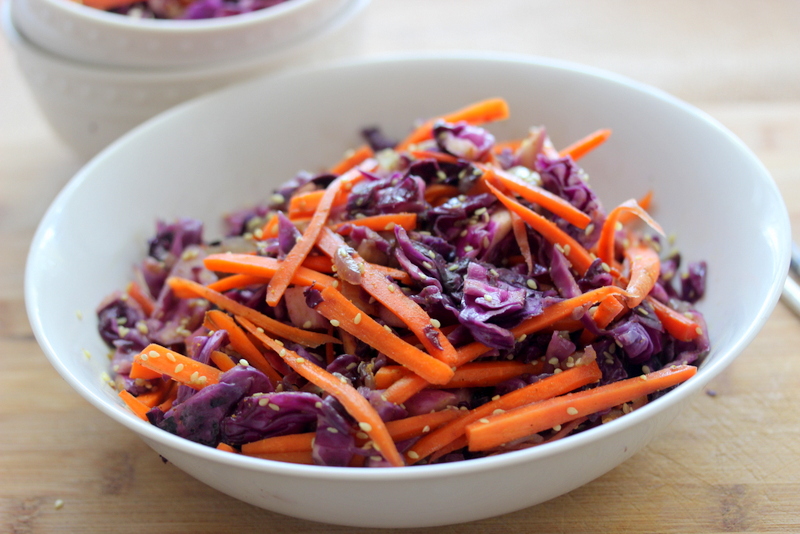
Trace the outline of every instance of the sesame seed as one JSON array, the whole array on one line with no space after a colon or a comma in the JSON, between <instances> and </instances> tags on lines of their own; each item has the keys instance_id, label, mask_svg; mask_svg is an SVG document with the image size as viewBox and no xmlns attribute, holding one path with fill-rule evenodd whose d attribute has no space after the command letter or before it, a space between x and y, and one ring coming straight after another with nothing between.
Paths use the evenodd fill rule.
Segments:
<instances>
[{"instance_id":1,"label":"sesame seed","mask_svg":"<svg viewBox=\"0 0 800 534\"><path fill-rule=\"evenodd\" d=\"M339 321L335 319L331 319L330 322L331 325L335 327L339 327L340 326L340 322Z\"/></svg>"},{"instance_id":2,"label":"sesame seed","mask_svg":"<svg viewBox=\"0 0 800 534\"><path fill-rule=\"evenodd\" d=\"M429 425L426 425L422 430L423 433L427 433L430 432L431 429Z\"/></svg>"},{"instance_id":3,"label":"sesame seed","mask_svg":"<svg viewBox=\"0 0 800 534\"><path fill-rule=\"evenodd\" d=\"M199 372L198 371L194 371L190 377L190 383L194 383L198 380L199 376Z\"/></svg>"},{"instance_id":4,"label":"sesame seed","mask_svg":"<svg viewBox=\"0 0 800 534\"><path fill-rule=\"evenodd\" d=\"M338 288L339 284L338 280L334 280L331 285L335 288Z\"/></svg>"},{"instance_id":5,"label":"sesame seed","mask_svg":"<svg viewBox=\"0 0 800 534\"><path fill-rule=\"evenodd\" d=\"M485 424L490 422L489 419L485 418L482 418L478 421Z\"/></svg>"},{"instance_id":6,"label":"sesame seed","mask_svg":"<svg viewBox=\"0 0 800 534\"><path fill-rule=\"evenodd\" d=\"M306 360L305 359L301 357L297 357L295 360L295 361L297 364L301 364L305 363Z\"/></svg>"},{"instance_id":7,"label":"sesame seed","mask_svg":"<svg viewBox=\"0 0 800 534\"><path fill-rule=\"evenodd\" d=\"M265 333L264 329L261 327L257 327L256 330L260 333ZM274 340L278 343L283 344L278 340Z\"/></svg>"},{"instance_id":8,"label":"sesame seed","mask_svg":"<svg viewBox=\"0 0 800 534\"><path fill-rule=\"evenodd\" d=\"M61 499L56 499L54 503L54 507L56 510L60 510L64 505L64 501Z\"/></svg>"},{"instance_id":9,"label":"sesame seed","mask_svg":"<svg viewBox=\"0 0 800 534\"><path fill-rule=\"evenodd\" d=\"M584 231L586 236L590 235L593 232L595 227L593 223L589 223L591 224L588 224Z\"/></svg>"},{"instance_id":10,"label":"sesame seed","mask_svg":"<svg viewBox=\"0 0 800 534\"><path fill-rule=\"evenodd\" d=\"M491 413L494 415L499 415L505 413L505 410L501 409L496 409Z\"/></svg>"},{"instance_id":11,"label":"sesame seed","mask_svg":"<svg viewBox=\"0 0 800 534\"><path fill-rule=\"evenodd\" d=\"M276 193L271 196L271 200L273 204L282 204L285 202L285 198L282 194Z\"/></svg>"},{"instance_id":12,"label":"sesame seed","mask_svg":"<svg viewBox=\"0 0 800 534\"><path fill-rule=\"evenodd\" d=\"M464 237L468 234L468 230L465 229L461 231L459 235L460 237Z\"/></svg>"},{"instance_id":13,"label":"sesame seed","mask_svg":"<svg viewBox=\"0 0 800 534\"><path fill-rule=\"evenodd\" d=\"M567 414L572 415L576 415L579 413L577 409L573 407L568 407L566 411L567 411Z\"/></svg>"},{"instance_id":14,"label":"sesame seed","mask_svg":"<svg viewBox=\"0 0 800 534\"><path fill-rule=\"evenodd\" d=\"M370 456L370 460L377 462L381 461L384 459L380 456Z\"/></svg>"},{"instance_id":15,"label":"sesame seed","mask_svg":"<svg viewBox=\"0 0 800 534\"><path fill-rule=\"evenodd\" d=\"M600 265L602 269L602 270L606 272L610 272L611 270L609 266L604 262Z\"/></svg>"},{"instance_id":16,"label":"sesame seed","mask_svg":"<svg viewBox=\"0 0 800 534\"><path fill-rule=\"evenodd\" d=\"M527 338L527 334L522 334L522 335L518 337L516 341L519 342L523 342Z\"/></svg>"},{"instance_id":17,"label":"sesame seed","mask_svg":"<svg viewBox=\"0 0 800 534\"><path fill-rule=\"evenodd\" d=\"M643 365L642 368L643 373L650 373L651 371L650 367L646 365Z\"/></svg>"},{"instance_id":18,"label":"sesame seed","mask_svg":"<svg viewBox=\"0 0 800 534\"><path fill-rule=\"evenodd\" d=\"M474 248L472 246L468 245L464 247L464 252L470 252L474 250Z\"/></svg>"},{"instance_id":19,"label":"sesame seed","mask_svg":"<svg viewBox=\"0 0 800 534\"><path fill-rule=\"evenodd\" d=\"M433 318L431 319L430 320L430 324L435 328L440 328L441 326L441 322L438 320Z\"/></svg>"},{"instance_id":20,"label":"sesame seed","mask_svg":"<svg viewBox=\"0 0 800 534\"><path fill-rule=\"evenodd\" d=\"M315 408L320 409L318 408L322 408L322 402L318 401L315 404Z\"/></svg>"},{"instance_id":21,"label":"sesame seed","mask_svg":"<svg viewBox=\"0 0 800 534\"><path fill-rule=\"evenodd\" d=\"M86 359L91 359L91 353L86 349L82 349L82 351Z\"/></svg>"},{"instance_id":22,"label":"sesame seed","mask_svg":"<svg viewBox=\"0 0 800 534\"><path fill-rule=\"evenodd\" d=\"M571 248L569 244L567 244L563 246L563 252L565 255L569 255L571 251Z\"/></svg>"},{"instance_id":23,"label":"sesame seed","mask_svg":"<svg viewBox=\"0 0 800 534\"><path fill-rule=\"evenodd\" d=\"M426 255L430 258L435 260L436 256L436 255L432 250L428 250L426 253Z\"/></svg>"},{"instance_id":24,"label":"sesame seed","mask_svg":"<svg viewBox=\"0 0 800 534\"><path fill-rule=\"evenodd\" d=\"M555 425L552 429L553 429L553 431L557 432L561 430L562 427L559 423L559 425Z\"/></svg>"},{"instance_id":25,"label":"sesame seed","mask_svg":"<svg viewBox=\"0 0 800 534\"><path fill-rule=\"evenodd\" d=\"M383 325L383 327L387 332L392 333L392 332L391 328L387 325Z\"/></svg>"},{"instance_id":26,"label":"sesame seed","mask_svg":"<svg viewBox=\"0 0 800 534\"><path fill-rule=\"evenodd\" d=\"M645 381L649 379L648 378L647 376L643 374L644 375L640 375L640 379Z\"/></svg>"},{"instance_id":27,"label":"sesame seed","mask_svg":"<svg viewBox=\"0 0 800 534\"><path fill-rule=\"evenodd\" d=\"M333 434L337 434L338 433L338 429L331 427L326 427L326 430L331 433Z\"/></svg>"},{"instance_id":28,"label":"sesame seed","mask_svg":"<svg viewBox=\"0 0 800 534\"><path fill-rule=\"evenodd\" d=\"M487 302L492 302L493 300L493 299L492 295L489 294L485 294L484 296L484 300Z\"/></svg>"},{"instance_id":29,"label":"sesame seed","mask_svg":"<svg viewBox=\"0 0 800 534\"><path fill-rule=\"evenodd\" d=\"M238 363L239 365L244 366L249 366L249 362L245 359L240 359Z\"/></svg>"},{"instance_id":30,"label":"sesame seed","mask_svg":"<svg viewBox=\"0 0 800 534\"><path fill-rule=\"evenodd\" d=\"M184 364L180 363L178 364L177 364L174 371L176 374L182 372L184 369Z\"/></svg>"},{"instance_id":31,"label":"sesame seed","mask_svg":"<svg viewBox=\"0 0 800 534\"><path fill-rule=\"evenodd\" d=\"M408 452L407 455L409 458L414 460L419 459L419 454L416 452L412 450Z\"/></svg>"},{"instance_id":32,"label":"sesame seed","mask_svg":"<svg viewBox=\"0 0 800 534\"><path fill-rule=\"evenodd\" d=\"M456 264L451 264L447 269L452 272L457 270L458 269L458 265Z\"/></svg>"},{"instance_id":33,"label":"sesame seed","mask_svg":"<svg viewBox=\"0 0 800 534\"><path fill-rule=\"evenodd\" d=\"M562 372L563 371L559 368L555 368L557 369L554 369L553 374L558 374Z\"/></svg>"},{"instance_id":34,"label":"sesame seed","mask_svg":"<svg viewBox=\"0 0 800 534\"><path fill-rule=\"evenodd\" d=\"M493 401L496 401L500 399L502 397L499 394L494 396L490 399Z\"/></svg>"},{"instance_id":35,"label":"sesame seed","mask_svg":"<svg viewBox=\"0 0 800 534\"><path fill-rule=\"evenodd\" d=\"M201 376L197 379L197 383L200 385L204 385L207 383L208 379L208 377L206 376Z\"/></svg>"},{"instance_id":36,"label":"sesame seed","mask_svg":"<svg viewBox=\"0 0 800 534\"><path fill-rule=\"evenodd\" d=\"M422 264L426 269L431 270L433 269L433 265L429 262L424 260Z\"/></svg>"},{"instance_id":37,"label":"sesame seed","mask_svg":"<svg viewBox=\"0 0 800 534\"><path fill-rule=\"evenodd\" d=\"M358 325L361 321L362 319L362 315L359 311L359 313L357 313L353 320L354 324Z\"/></svg>"},{"instance_id":38,"label":"sesame seed","mask_svg":"<svg viewBox=\"0 0 800 534\"><path fill-rule=\"evenodd\" d=\"M554 365L559 365L560 361L558 358L554 357L553 357L548 360L548 362L549 364Z\"/></svg>"},{"instance_id":39,"label":"sesame seed","mask_svg":"<svg viewBox=\"0 0 800 534\"><path fill-rule=\"evenodd\" d=\"M253 233L254 237L258 239L262 239L263 237L263 231L261 228L257 228Z\"/></svg>"},{"instance_id":40,"label":"sesame seed","mask_svg":"<svg viewBox=\"0 0 800 534\"><path fill-rule=\"evenodd\" d=\"M149 332L149 328L146 323L142 321L138 321L136 325L137 330L142 334L146 336Z\"/></svg>"},{"instance_id":41,"label":"sesame seed","mask_svg":"<svg viewBox=\"0 0 800 534\"><path fill-rule=\"evenodd\" d=\"M695 330L698 335L702 335L703 333L702 328L698 327L697 326L696 330Z\"/></svg>"},{"instance_id":42,"label":"sesame seed","mask_svg":"<svg viewBox=\"0 0 800 534\"><path fill-rule=\"evenodd\" d=\"M148 355L146 354L141 354L140 359L143 361L147 361L148 359Z\"/></svg>"},{"instance_id":43,"label":"sesame seed","mask_svg":"<svg viewBox=\"0 0 800 534\"><path fill-rule=\"evenodd\" d=\"M557 244L554 245L554 248L558 251L563 254L565 254L565 251L563 246L557 243Z\"/></svg>"},{"instance_id":44,"label":"sesame seed","mask_svg":"<svg viewBox=\"0 0 800 534\"><path fill-rule=\"evenodd\" d=\"M393 222L389 222L384 228L384 230L389 231L395 230L394 229L397 224Z\"/></svg>"},{"instance_id":45,"label":"sesame seed","mask_svg":"<svg viewBox=\"0 0 800 534\"><path fill-rule=\"evenodd\" d=\"M258 401L259 406L265 406L270 403L268 398L260 398Z\"/></svg>"},{"instance_id":46,"label":"sesame seed","mask_svg":"<svg viewBox=\"0 0 800 534\"><path fill-rule=\"evenodd\" d=\"M391 284L388 285L388 290L393 293L394 291L395 293L396 289L395 285Z\"/></svg>"},{"instance_id":47,"label":"sesame seed","mask_svg":"<svg viewBox=\"0 0 800 534\"><path fill-rule=\"evenodd\" d=\"M476 210L475 209L474 215L479 216L480 216L487 212L487 208L486 207L482 207Z\"/></svg>"},{"instance_id":48,"label":"sesame seed","mask_svg":"<svg viewBox=\"0 0 800 534\"><path fill-rule=\"evenodd\" d=\"M368 435L366 433L362 432L357 432L356 435L359 439L367 439L368 437Z\"/></svg>"},{"instance_id":49,"label":"sesame seed","mask_svg":"<svg viewBox=\"0 0 800 534\"><path fill-rule=\"evenodd\" d=\"M535 280L531 279L529 279L526 281L526 285L531 289L535 290L539 287L538 286Z\"/></svg>"},{"instance_id":50,"label":"sesame seed","mask_svg":"<svg viewBox=\"0 0 800 534\"><path fill-rule=\"evenodd\" d=\"M369 432L372 431L372 427L369 423L363 422L359 422L359 428L365 432Z\"/></svg>"},{"instance_id":51,"label":"sesame seed","mask_svg":"<svg viewBox=\"0 0 800 534\"><path fill-rule=\"evenodd\" d=\"M123 326L119 326L118 329L118 333L120 337L126 337L127 335L130 331L130 329Z\"/></svg>"},{"instance_id":52,"label":"sesame seed","mask_svg":"<svg viewBox=\"0 0 800 534\"><path fill-rule=\"evenodd\" d=\"M309 320L308 320L304 322L303 327L304 329L308 329L311 328L312 324L313 323Z\"/></svg>"},{"instance_id":53,"label":"sesame seed","mask_svg":"<svg viewBox=\"0 0 800 534\"><path fill-rule=\"evenodd\" d=\"M167 352L166 354L166 358L171 362L175 363L176 361L175 355L170 352ZM152 352L156 352L155 351L151 351L150 355L152 358Z\"/></svg>"}]
</instances>

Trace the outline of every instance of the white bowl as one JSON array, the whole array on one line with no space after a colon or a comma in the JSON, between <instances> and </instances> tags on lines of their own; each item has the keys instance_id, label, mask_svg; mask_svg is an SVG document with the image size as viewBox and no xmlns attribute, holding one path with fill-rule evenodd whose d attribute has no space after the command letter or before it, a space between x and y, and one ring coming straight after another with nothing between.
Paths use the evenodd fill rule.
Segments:
<instances>
[{"instance_id":1,"label":"white bowl","mask_svg":"<svg viewBox=\"0 0 800 534\"><path fill-rule=\"evenodd\" d=\"M53 54L77 61L120 67L157 68L206 65L219 61L230 61L279 50L306 40L333 22L353 0L294 0L255 12L223 18L200 20L171 20L137 19L88 7L70 0L15 0L12 10L13 20L20 32L38 46Z\"/></svg>"},{"instance_id":2,"label":"white bowl","mask_svg":"<svg viewBox=\"0 0 800 534\"><path fill-rule=\"evenodd\" d=\"M370 0L355 0L321 31L301 43L247 59L210 63L202 67L188 67L165 70L136 70L89 65L61 58L38 47L18 32L9 13L19 0L8 0L0 6L0 25L15 53L18 64L42 112L57 134L80 154L89 158L124 133L149 118L183 101L233 83L288 67L339 58L351 53L357 46L357 32L352 24Z\"/></svg>"},{"instance_id":3,"label":"white bowl","mask_svg":"<svg viewBox=\"0 0 800 534\"><path fill-rule=\"evenodd\" d=\"M728 365L756 335L777 302L789 265L790 233L786 208L768 172L740 140L707 115L661 92L605 72L541 59L501 56L416 56L355 62L257 80L183 105L147 123L111 146L76 175L52 204L36 233L27 264L26 303L34 333L53 366L79 393L107 415L131 430L176 466L216 489L257 506L306 519L346 525L382 527L432 526L475 520L524 508L568 492L607 472L640 450L672 421L691 398ZM582 162L606 207L653 189L656 216L688 260L707 260L710 274L707 294L702 302L713 349L695 377L659 399L615 421L562 440L526 450L458 463L390 469L356 469L284 464L230 454L184 440L135 418L100 379L107 365L103 358L85 359L83 348L96 355L106 352L91 312L106 294L125 285L158 218L196 217L205 221L210 238L220 231L218 214L268 198L274 187L300 169L319 170L339 158L345 149L359 144L358 130L365 125L381 124L391 136L403 136L415 119L453 110L475 100L500 95L510 102L511 118L493 129L499 139L521 136L532 125L545 124L559 147L600 127L613 128L613 139Z\"/></svg>"}]
</instances>

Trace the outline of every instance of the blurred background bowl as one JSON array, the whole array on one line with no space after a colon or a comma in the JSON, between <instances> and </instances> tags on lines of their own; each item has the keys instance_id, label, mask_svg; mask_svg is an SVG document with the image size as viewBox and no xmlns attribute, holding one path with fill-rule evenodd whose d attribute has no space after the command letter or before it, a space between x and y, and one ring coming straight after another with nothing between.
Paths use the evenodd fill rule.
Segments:
<instances>
[{"instance_id":1,"label":"blurred background bowl","mask_svg":"<svg viewBox=\"0 0 800 534\"><path fill-rule=\"evenodd\" d=\"M19 0L6 0L0 7L0 25L15 53L16 59L35 100L55 132L82 156L88 158L130 129L162 111L191 98L236 82L273 72L283 68L326 61L348 55L358 47L358 18L370 0L349 0L338 15L312 34L305 35L302 40L243 59L208 62L201 66L164 69L136 69L95 65L63 58L47 51L33 43L18 31L10 14Z\"/></svg>"},{"instance_id":2,"label":"blurred background bowl","mask_svg":"<svg viewBox=\"0 0 800 534\"><path fill-rule=\"evenodd\" d=\"M177 20L136 18L92 8L70 0L14 0L11 9L12 20L18 32L32 43L51 54L75 61L115 67L132 67L150 69L207 65L223 61L234 61L277 51L310 39L334 22L355 1L351 0L292 0L254 12L220 18L197 20Z\"/></svg>"},{"instance_id":3,"label":"blurred background bowl","mask_svg":"<svg viewBox=\"0 0 800 534\"><path fill-rule=\"evenodd\" d=\"M53 366L74 389L105 414L131 430L171 463L212 487L251 504L296 517L337 524L374 527L420 527L466 522L514 511L562 495L602 475L635 454L667 427L694 395L731 364L761 328L777 302L789 265L790 235L787 211L770 174L741 141L706 114L660 91L603 71L530 57L450 55L374 59L286 73L249 82L182 105L136 129L98 156L73 178L49 208L34 237L26 269L26 305L33 332ZM694 378L632 413L580 434L525 450L463 462L392 469L357 469L286 464L231 454L185 440L146 423L129 412L101 376L109 371L105 358L86 358L83 353L104 354L106 349L89 314L81 321L75 310L91 311L109 293L126 285L134 265L143 258L157 220L188 216L203 220L209 240L222 235L222 214L267 200L278 185L303 169L315 172L338 160L346 149L362 144L360 129L379 124L390 137L403 138L417 118L438 115L494 95L508 100L512 117L489 128L499 140L523 137L530 126L544 124L558 148L599 128L612 128L612 139L580 162L606 209L653 190L652 213L670 235L685 261L708 261L707 293L697 306L705 317L713 348Z\"/></svg>"}]
</instances>

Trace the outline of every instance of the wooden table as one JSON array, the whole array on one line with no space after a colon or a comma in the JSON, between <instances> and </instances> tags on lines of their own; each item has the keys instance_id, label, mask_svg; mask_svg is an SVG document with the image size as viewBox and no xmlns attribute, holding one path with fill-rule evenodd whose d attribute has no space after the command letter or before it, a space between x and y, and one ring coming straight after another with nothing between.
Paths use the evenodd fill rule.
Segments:
<instances>
[{"instance_id":1,"label":"wooden table","mask_svg":"<svg viewBox=\"0 0 800 534\"><path fill-rule=\"evenodd\" d=\"M23 275L26 252L37 222L54 196L83 162L52 134L29 94L5 40L0 43L0 359L0 533L95 532L99 533L348 532L354 529L310 523L254 508L206 487L160 459L136 437L85 402L51 368L34 340L24 310ZM486 0L374 0L361 24L361 55L429 49L472 49L535 54L577 61L612 70L669 91L713 115L741 137L769 168L783 193L796 229L800 223L800 3L793 0L765 2L672 0L654 2ZM710 386L717 395L700 395L661 438L626 463L592 483L548 503L493 519L435 530L440 533L615 532L800 532L800 320L779 304L764 329L738 360Z\"/></svg>"}]
</instances>

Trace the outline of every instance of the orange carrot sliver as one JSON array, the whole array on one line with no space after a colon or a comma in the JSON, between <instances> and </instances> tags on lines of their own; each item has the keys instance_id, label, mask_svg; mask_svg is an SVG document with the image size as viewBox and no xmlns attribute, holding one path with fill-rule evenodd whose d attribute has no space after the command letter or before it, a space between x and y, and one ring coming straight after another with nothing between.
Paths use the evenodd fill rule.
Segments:
<instances>
[{"instance_id":1,"label":"orange carrot sliver","mask_svg":"<svg viewBox=\"0 0 800 534\"><path fill-rule=\"evenodd\" d=\"M258 326L278 336L312 348L327 343L340 343L337 339L329 335L302 330L273 319L255 310L233 300L196 282L181 278L172 277L167 280L168 284L179 298L204 298L216 306L232 314L243 316Z\"/></svg>"},{"instance_id":2,"label":"orange carrot sliver","mask_svg":"<svg viewBox=\"0 0 800 534\"><path fill-rule=\"evenodd\" d=\"M147 317L150 317L155 307L155 302L149 295L145 294L141 287L136 282L132 281L127 285L126 293L138 303Z\"/></svg>"},{"instance_id":3,"label":"orange carrot sliver","mask_svg":"<svg viewBox=\"0 0 800 534\"><path fill-rule=\"evenodd\" d=\"M220 351L211 351L210 359L223 373L231 369L238 364L232 360L230 356Z\"/></svg>"},{"instance_id":4,"label":"orange carrot sliver","mask_svg":"<svg viewBox=\"0 0 800 534\"><path fill-rule=\"evenodd\" d=\"M535 374L540 373L543 364L539 361L529 364L513 361L490 361L488 362L477 362L465 364L455 370L453 378L446 384L437 387L443 389L447 389L467 387L492 387L504 381L526 373ZM409 375L410 371L403 366L387 365L382 367L375 375L375 389L386 389L399 379Z\"/></svg>"},{"instance_id":5,"label":"orange carrot sliver","mask_svg":"<svg viewBox=\"0 0 800 534\"><path fill-rule=\"evenodd\" d=\"M339 175L344 173L368 159L373 157L375 154L369 145L362 145L356 149L348 152L342 160L328 170L333 174Z\"/></svg>"},{"instance_id":6,"label":"orange carrot sliver","mask_svg":"<svg viewBox=\"0 0 800 534\"><path fill-rule=\"evenodd\" d=\"M377 231L392 231L396 225L402 226L405 230L410 231L415 229L417 221L417 213L397 213L395 214L385 214L344 221L333 226L334 229L338 230L346 225L351 225L365 227Z\"/></svg>"},{"instance_id":7,"label":"orange carrot sliver","mask_svg":"<svg viewBox=\"0 0 800 534\"><path fill-rule=\"evenodd\" d=\"M610 129L601 129L594 132L559 151L559 157L565 157L570 156L576 161L606 141L612 133Z\"/></svg>"},{"instance_id":8,"label":"orange carrot sliver","mask_svg":"<svg viewBox=\"0 0 800 534\"><path fill-rule=\"evenodd\" d=\"M702 335L702 330L700 324L694 320L649 296L646 300L653 308L656 315L668 333L680 341L691 341Z\"/></svg>"},{"instance_id":9,"label":"orange carrot sliver","mask_svg":"<svg viewBox=\"0 0 800 534\"><path fill-rule=\"evenodd\" d=\"M408 149L412 145L432 138L432 128L437 119L452 123L463 121L476 125L506 119L509 115L509 110L507 102L499 97L473 103L463 108L440 117L428 120L416 129L404 140L396 146L395 150L399 151Z\"/></svg>"},{"instance_id":10,"label":"orange carrot sliver","mask_svg":"<svg viewBox=\"0 0 800 534\"><path fill-rule=\"evenodd\" d=\"M508 172L498 168L487 166L481 166L484 173L484 179L499 182L505 187L529 201L539 205L579 228L585 229L591 221L591 217L573 206L572 204L560 197L540 187L527 183Z\"/></svg>"},{"instance_id":11,"label":"orange carrot sliver","mask_svg":"<svg viewBox=\"0 0 800 534\"><path fill-rule=\"evenodd\" d=\"M637 202L642 209L648 212L652 203L653 195L653 191L649 190L647 193L637 200ZM630 212L622 212L618 217L618 221L623 224L626 224L638 216Z\"/></svg>"},{"instance_id":12,"label":"orange carrot sliver","mask_svg":"<svg viewBox=\"0 0 800 534\"><path fill-rule=\"evenodd\" d=\"M554 245L560 246L565 256L580 275L584 275L594 260L583 246L561 229L554 223L524 206L501 192L487 180L486 185L507 208L518 215L548 241Z\"/></svg>"},{"instance_id":13,"label":"orange carrot sliver","mask_svg":"<svg viewBox=\"0 0 800 534\"><path fill-rule=\"evenodd\" d=\"M208 288L218 292L223 293L235 289L239 289L254 285L263 285L269 282L269 278L246 274L235 274L220 279L207 285Z\"/></svg>"},{"instance_id":14,"label":"orange carrot sliver","mask_svg":"<svg viewBox=\"0 0 800 534\"><path fill-rule=\"evenodd\" d=\"M329 287L322 290L321 294L322 300L314 309L337 326L350 333L395 361L407 367L429 382L436 384L445 384L453 377L453 371L449 365L425 353L405 342L393 333L387 330L368 315L363 313L337 290Z\"/></svg>"},{"instance_id":15,"label":"orange carrot sliver","mask_svg":"<svg viewBox=\"0 0 800 534\"><path fill-rule=\"evenodd\" d=\"M440 152L417 150L412 150L408 152L415 158L418 159L433 159L441 163L449 163L456 164L459 162L459 158L450 154Z\"/></svg>"},{"instance_id":16,"label":"orange carrot sliver","mask_svg":"<svg viewBox=\"0 0 800 534\"><path fill-rule=\"evenodd\" d=\"M266 359L256 346L252 343L243 330L239 327L231 316L219 310L210 310L206 314L205 326L211 330L225 330L228 334L229 341L234 350L240 354L248 363L263 373L268 377L273 387L280 383L282 378Z\"/></svg>"},{"instance_id":17,"label":"orange carrot sliver","mask_svg":"<svg viewBox=\"0 0 800 534\"><path fill-rule=\"evenodd\" d=\"M138 362L135 359L132 363L131 369L129 374L130 378L135 379L139 379L150 380L157 379L162 377L162 373L152 370L142 365Z\"/></svg>"},{"instance_id":18,"label":"orange carrot sliver","mask_svg":"<svg viewBox=\"0 0 800 534\"><path fill-rule=\"evenodd\" d=\"M272 279L278 271L285 268L285 262L277 259L249 254L233 253L223 253L208 255L204 260L204 264L207 269L216 272L249 275L266 279ZM311 286L309 285L326 286L331 285L335 282L332 277L313 270L305 266L305 261L301 266L297 268L291 280L294 285ZM210 288L216 284L221 285L225 278L206 287ZM319 260L310 260L314 262Z\"/></svg>"},{"instance_id":19,"label":"orange carrot sliver","mask_svg":"<svg viewBox=\"0 0 800 534\"><path fill-rule=\"evenodd\" d=\"M531 250L525 222L519 215L511 211L512 229L516 241L529 272L533 272L534 266L534 262Z\"/></svg>"},{"instance_id":20,"label":"orange carrot sliver","mask_svg":"<svg viewBox=\"0 0 800 534\"><path fill-rule=\"evenodd\" d=\"M157 344L150 344L142 350L142 352L134 356L134 361L138 361L142 365L150 369L169 376L175 381L199 390L209 385L218 383L221 372L215 368L192 359Z\"/></svg>"},{"instance_id":21,"label":"orange carrot sliver","mask_svg":"<svg viewBox=\"0 0 800 534\"><path fill-rule=\"evenodd\" d=\"M695 375L697 368L693 366L682 365L667 368L654 372L587 390L561 396L535 403L501 414L490 416L483 422L471 423L466 429L470 450L476 451L488 450L514 440L540 432L568 422L632 400L681 383Z\"/></svg>"},{"instance_id":22,"label":"orange carrot sliver","mask_svg":"<svg viewBox=\"0 0 800 534\"><path fill-rule=\"evenodd\" d=\"M148 421L146 414L151 408L142 402L136 397L131 394L126 390L121 390L118 395L136 416L145 421Z\"/></svg>"},{"instance_id":23,"label":"orange carrot sliver","mask_svg":"<svg viewBox=\"0 0 800 534\"><path fill-rule=\"evenodd\" d=\"M362 175L361 169L374 168L376 164L374 160L368 159L361 166L353 169L335 179L326 189L303 235L289 252L283 261L282 268L275 273L267 288L267 305L276 306L282 297L285 290L291 282L296 272L313 247L321 230L325 225L336 197L347 181Z\"/></svg>"},{"instance_id":24,"label":"orange carrot sliver","mask_svg":"<svg viewBox=\"0 0 800 534\"><path fill-rule=\"evenodd\" d=\"M596 362L592 360L589 364L578 365L502 396L468 412L461 417L424 436L405 454L411 464L432 454L463 435L467 427L474 422L492 415L496 410L507 411L532 403L555 397L600 380L602 374Z\"/></svg>"},{"instance_id":25,"label":"orange carrot sliver","mask_svg":"<svg viewBox=\"0 0 800 534\"><path fill-rule=\"evenodd\" d=\"M447 200L450 198L458 196L460 192L457 186L443 184L431 184L426 188L424 196L425 201L435 206L439 200Z\"/></svg>"},{"instance_id":26,"label":"orange carrot sliver","mask_svg":"<svg viewBox=\"0 0 800 534\"><path fill-rule=\"evenodd\" d=\"M664 233L660 226L633 198L624 202L612 210L608 215L603 225L597 245L597 256L610 267L614 267L615 253L615 241L616 233L620 228L619 223L621 224L619 219L622 214L627 213L637 216L645 222L652 228L659 233L663 235Z\"/></svg>"},{"instance_id":27,"label":"orange carrot sliver","mask_svg":"<svg viewBox=\"0 0 800 534\"><path fill-rule=\"evenodd\" d=\"M269 348L276 352L292 369L318 387L335 397L358 423L360 429L369 435L386 460L395 467L404 465L402 457L399 453L380 416L370 404L355 388L342 382L336 377L319 366L299 356L293 351L286 349L283 345L257 329L255 325L243 317L236 318L244 328Z\"/></svg>"},{"instance_id":28,"label":"orange carrot sliver","mask_svg":"<svg viewBox=\"0 0 800 534\"><path fill-rule=\"evenodd\" d=\"M630 274L626 289L629 294L625 299L625 303L629 308L633 308L639 305L655 286L660 273L660 259L658 255L652 248L644 246L637 246L626 249L625 255L630 264Z\"/></svg>"},{"instance_id":29,"label":"orange carrot sliver","mask_svg":"<svg viewBox=\"0 0 800 534\"><path fill-rule=\"evenodd\" d=\"M219 443L216 448L217 449L225 452L236 453L237 453L236 449L235 449L231 446L225 443Z\"/></svg>"},{"instance_id":30,"label":"orange carrot sliver","mask_svg":"<svg viewBox=\"0 0 800 534\"><path fill-rule=\"evenodd\" d=\"M312 451L312 445L316 432L306 432L308 433L293 434L271 437L244 444L241 447L242 453L247 455L291 452L308 451Z\"/></svg>"},{"instance_id":31,"label":"orange carrot sliver","mask_svg":"<svg viewBox=\"0 0 800 534\"><path fill-rule=\"evenodd\" d=\"M147 406L152 407L157 405L163 402L170 390L171 384L170 382L162 382L161 384L145 393L136 396L137 400Z\"/></svg>"}]
</instances>

